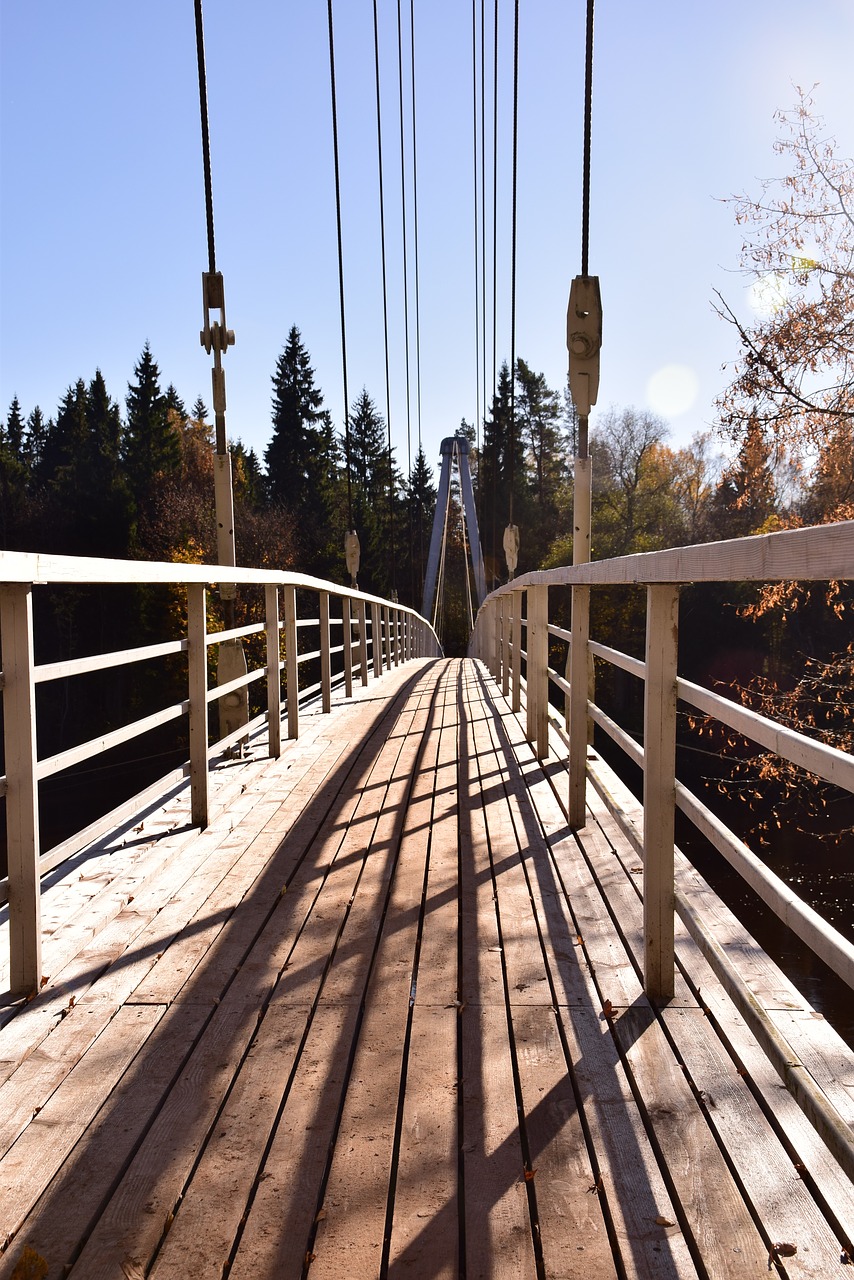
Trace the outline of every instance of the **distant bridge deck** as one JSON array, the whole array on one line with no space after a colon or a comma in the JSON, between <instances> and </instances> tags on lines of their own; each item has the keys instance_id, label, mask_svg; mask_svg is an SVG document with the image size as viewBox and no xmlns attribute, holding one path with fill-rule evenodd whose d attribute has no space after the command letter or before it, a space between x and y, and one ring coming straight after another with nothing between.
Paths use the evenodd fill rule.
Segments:
<instances>
[{"instance_id":1,"label":"distant bridge deck","mask_svg":"<svg viewBox=\"0 0 854 1280\"><path fill-rule=\"evenodd\" d=\"M516 718L479 661L419 660L402 665L327 716L309 712L278 760L257 752L212 772L211 826L191 829L187 788L51 874L43 899L45 985L0 1031L0 1227L7 1241L0 1277L44 1274L15 1270L27 1245L48 1264L47 1277L266 1280L377 1277L645 1277L845 1276L842 1251L854 1231L854 1190L755 1043L678 919L676 998L655 1010L642 991L642 867L593 785L584 830L570 832L560 803L567 773L537 763ZM763 1004L847 1122L854 1124L854 1056L684 864L679 873Z\"/></svg>"}]
</instances>

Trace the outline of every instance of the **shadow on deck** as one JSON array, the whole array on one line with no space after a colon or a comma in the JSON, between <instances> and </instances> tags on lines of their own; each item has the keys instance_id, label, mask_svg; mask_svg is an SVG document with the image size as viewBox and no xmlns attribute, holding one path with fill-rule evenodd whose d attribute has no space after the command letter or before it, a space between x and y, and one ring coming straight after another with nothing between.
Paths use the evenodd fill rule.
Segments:
<instances>
[{"instance_id":1,"label":"shadow on deck","mask_svg":"<svg viewBox=\"0 0 854 1280\"><path fill-rule=\"evenodd\" d=\"M279 760L248 758L214 774L213 822L203 833L190 829L185 791L55 879L44 898L46 986L0 1033L0 1278L16 1275L25 1246L46 1261L48 1278L323 1277L655 1277L846 1274L839 1259L854 1227L854 1191L755 1044L696 947L679 927L676 998L653 1009L642 991L642 866L598 795L588 786L588 826L571 833L560 801L566 777L535 762L517 722L478 662L434 660L409 663L329 716L312 714ZM704 886L690 877L756 996L800 1046L813 1075L854 1123L854 1058Z\"/></svg>"}]
</instances>

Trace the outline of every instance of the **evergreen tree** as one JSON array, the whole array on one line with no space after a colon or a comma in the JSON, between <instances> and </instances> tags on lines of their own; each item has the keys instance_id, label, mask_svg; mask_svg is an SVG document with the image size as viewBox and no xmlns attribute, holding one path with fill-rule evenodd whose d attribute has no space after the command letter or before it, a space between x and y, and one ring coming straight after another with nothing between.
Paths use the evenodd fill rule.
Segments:
<instances>
[{"instance_id":1,"label":"evergreen tree","mask_svg":"<svg viewBox=\"0 0 854 1280\"><path fill-rule=\"evenodd\" d=\"M199 422L206 423L208 416L208 409L200 395L198 396L192 408L192 418Z\"/></svg>"},{"instance_id":2,"label":"evergreen tree","mask_svg":"<svg viewBox=\"0 0 854 1280\"><path fill-rule=\"evenodd\" d=\"M300 534L306 570L331 572L340 562L343 543L343 521L335 510L338 473L338 452L328 411L324 409L322 392L316 386L308 352L302 342L299 329L293 325L273 376L273 435L265 451L268 492L271 500L285 509L294 519Z\"/></svg>"},{"instance_id":3,"label":"evergreen tree","mask_svg":"<svg viewBox=\"0 0 854 1280\"><path fill-rule=\"evenodd\" d=\"M421 608L427 560L437 497L437 491L422 447L419 447L406 487L406 502L408 510L406 525L401 532L402 544L407 547L410 570L408 585L406 573L401 574L401 598L412 607Z\"/></svg>"},{"instance_id":4,"label":"evergreen tree","mask_svg":"<svg viewBox=\"0 0 854 1280\"><path fill-rule=\"evenodd\" d=\"M399 495L403 481L389 456L386 423L365 388L354 405L350 418L350 465L354 520L360 538L361 550L360 586L374 594L388 595L397 590L398 564L403 548L401 533L403 511Z\"/></svg>"},{"instance_id":5,"label":"evergreen tree","mask_svg":"<svg viewBox=\"0 0 854 1280\"><path fill-rule=\"evenodd\" d=\"M170 383L164 397L167 409L173 411L178 417L181 422L185 421L188 416L185 405L173 384Z\"/></svg>"},{"instance_id":6,"label":"evergreen tree","mask_svg":"<svg viewBox=\"0 0 854 1280\"><path fill-rule=\"evenodd\" d=\"M736 462L724 472L711 501L711 527L713 535L718 538L732 538L757 533L767 526L767 521L775 519L777 511L777 492L771 460L772 447L767 439L761 423L754 417L747 424Z\"/></svg>"},{"instance_id":7,"label":"evergreen tree","mask_svg":"<svg viewBox=\"0 0 854 1280\"><path fill-rule=\"evenodd\" d=\"M32 476L37 476L41 467L44 449L49 427L45 421L41 409L37 405L31 412L27 419L27 431L23 446L24 460Z\"/></svg>"},{"instance_id":8,"label":"evergreen tree","mask_svg":"<svg viewBox=\"0 0 854 1280\"><path fill-rule=\"evenodd\" d=\"M15 396L10 406L5 429L5 444L12 457L18 461L22 461L23 457L24 421L18 397Z\"/></svg>"},{"instance_id":9,"label":"evergreen tree","mask_svg":"<svg viewBox=\"0 0 854 1280\"><path fill-rule=\"evenodd\" d=\"M181 454L179 441L170 423L167 397L160 391L159 370L147 342L134 371L136 382L129 384L126 401L127 425L124 443L124 462L129 485L138 504L146 502L151 496L158 476L176 471L180 465Z\"/></svg>"}]
</instances>

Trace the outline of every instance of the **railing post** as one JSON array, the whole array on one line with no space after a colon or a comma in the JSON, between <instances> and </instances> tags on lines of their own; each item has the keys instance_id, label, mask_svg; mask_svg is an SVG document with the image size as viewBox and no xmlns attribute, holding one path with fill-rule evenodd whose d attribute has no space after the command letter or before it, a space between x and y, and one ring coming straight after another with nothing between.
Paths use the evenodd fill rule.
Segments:
<instances>
[{"instance_id":1,"label":"railing post","mask_svg":"<svg viewBox=\"0 0 854 1280\"><path fill-rule=\"evenodd\" d=\"M188 676L191 803L191 822L203 830L209 823L208 747L208 701L206 606L206 587L202 584L188 584Z\"/></svg>"},{"instance_id":2,"label":"railing post","mask_svg":"<svg viewBox=\"0 0 854 1280\"><path fill-rule=\"evenodd\" d=\"M511 708L514 713L519 714L521 707L521 664L522 632L521 617L524 591L515 589L512 593L512 608L513 612L512 627L511 671L512 683Z\"/></svg>"},{"instance_id":3,"label":"railing post","mask_svg":"<svg viewBox=\"0 0 854 1280\"><path fill-rule=\"evenodd\" d=\"M298 647L296 617L296 587L287 584L284 588L286 693L288 724L288 736L295 740L299 735L299 691L298 668Z\"/></svg>"},{"instance_id":4,"label":"railing post","mask_svg":"<svg viewBox=\"0 0 854 1280\"><path fill-rule=\"evenodd\" d=\"M362 686L367 686L368 680L367 637L367 615L366 602L359 598L356 603L359 635L360 675Z\"/></svg>"},{"instance_id":5,"label":"railing post","mask_svg":"<svg viewBox=\"0 0 854 1280\"><path fill-rule=\"evenodd\" d=\"M644 890L645 992L653 1000L668 1000L674 995L674 842L678 619L678 587L670 583L647 587L647 623L644 733Z\"/></svg>"},{"instance_id":6,"label":"railing post","mask_svg":"<svg viewBox=\"0 0 854 1280\"><path fill-rule=\"evenodd\" d=\"M331 673L329 593L325 591L320 591L319 597L320 646L321 656L321 687L322 711L328 714L331 710Z\"/></svg>"},{"instance_id":7,"label":"railing post","mask_svg":"<svg viewBox=\"0 0 854 1280\"><path fill-rule=\"evenodd\" d=\"M280 633L278 603L278 587L274 584L265 584L265 615L267 663L268 732L269 756L277 759L281 754L281 694L280 671Z\"/></svg>"},{"instance_id":8,"label":"railing post","mask_svg":"<svg viewBox=\"0 0 854 1280\"><path fill-rule=\"evenodd\" d=\"M399 666L401 662L401 614L399 609L396 607L392 610L393 624L394 665Z\"/></svg>"},{"instance_id":9,"label":"railing post","mask_svg":"<svg viewBox=\"0 0 854 1280\"><path fill-rule=\"evenodd\" d=\"M353 643L351 609L350 597L342 597L342 633L345 691L345 698L352 698L353 690L353 673L352 650Z\"/></svg>"},{"instance_id":10,"label":"railing post","mask_svg":"<svg viewBox=\"0 0 854 1280\"><path fill-rule=\"evenodd\" d=\"M489 668L494 679L498 682L500 678L500 625L501 621L499 603L493 600L490 607L490 637Z\"/></svg>"},{"instance_id":11,"label":"railing post","mask_svg":"<svg viewBox=\"0 0 854 1280\"><path fill-rule=\"evenodd\" d=\"M580 829L586 824L586 774L588 735L587 729L588 713L588 659L590 592L589 586L573 586L572 591L572 606L570 660L569 755L568 773L569 777L568 820L571 828Z\"/></svg>"},{"instance_id":12,"label":"railing post","mask_svg":"<svg viewBox=\"0 0 854 1280\"><path fill-rule=\"evenodd\" d=\"M2 638L4 730L7 787L6 804L8 858L10 939L10 989L13 996L27 996L38 991L41 983L41 940L37 763L32 603L32 585L28 583L8 585L0 589L0 634Z\"/></svg>"},{"instance_id":13,"label":"railing post","mask_svg":"<svg viewBox=\"0 0 854 1280\"><path fill-rule=\"evenodd\" d=\"M505 698L509 695L510 679L511 638L510 631L510 622L512 602L512 593L501 596L501 679L502 693Z\"/></svg>"},{"instance_id":14,"label":"railing post","mask_svg":"<svg viewBox=\"0 0 854 1280\"><path fill-rule=\"evenodd\" d=\"M384 635L385 669L390 671L392 664L392 655L391 648L392 644L391 633L391 609L386 605L382 610L383 617Z\"/></svg>"},{"instance_id":15,"label":"railing post","mask_svg":"<svg viewBox=\"0 0 854 1280\"><path fill-rule=\"evenodd\" d=\"M548 756L548 677L547 670L548 648L548 586L536 585L528 588L527 682L527 737L534 746L538 758L543 759Z\"/></svg>"},{"instance_id":16,"label":"railing post","mask_svg":"<svg viewBox=\"0 0 854 1280\"><path fill-rule=\"evenodd\" d=\"M372 661L374 677L379 680L382 675L382 635L380 617L380 607L376 602L371 605L372 627Z\"/></svg>"}]
</instances>

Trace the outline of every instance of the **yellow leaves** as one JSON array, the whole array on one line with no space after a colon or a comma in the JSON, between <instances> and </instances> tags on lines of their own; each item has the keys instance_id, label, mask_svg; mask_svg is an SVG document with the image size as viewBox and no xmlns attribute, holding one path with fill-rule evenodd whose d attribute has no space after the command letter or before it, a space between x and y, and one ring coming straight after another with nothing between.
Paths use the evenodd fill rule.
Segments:
<instances>
[{"instance_id":1,"label":"yellow leaves","mask_svg":"<svg viewBox=\"0 0 854 1280\"><path fill-rule=\"evenodd\" d=\"M9 1280L44 1280L48 1273L49 1265L47 1261L27 1244L22 1251Z\"/></svg>"}]
</instances>

